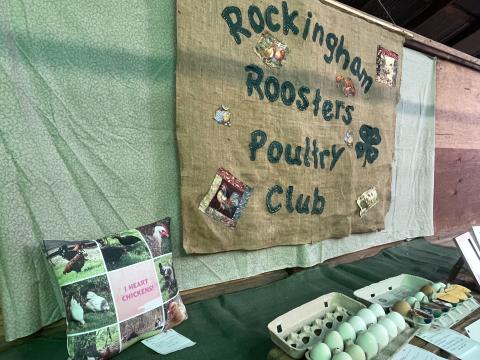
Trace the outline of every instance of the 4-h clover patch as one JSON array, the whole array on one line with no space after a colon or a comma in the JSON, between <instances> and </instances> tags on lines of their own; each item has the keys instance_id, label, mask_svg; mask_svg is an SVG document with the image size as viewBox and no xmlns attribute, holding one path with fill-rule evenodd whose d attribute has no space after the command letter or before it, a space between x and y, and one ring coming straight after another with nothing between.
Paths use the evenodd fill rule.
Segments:
<instances>
[{"instance_id":1,"label":"4-h clover patch","mask_svg":"<svg viewBox=\"0 0 480 360\"><path fill-rule=\"evenodd\" d=\"M357 159L364 157L363 167L365 167L367 162L371 164L378 158L379 152L375 146L379 145L381 142L381 137L380 132L378 128L364 124L360 127L359 134L362 141L357 142L355 148Z\"/></svg>"}]
</instances>

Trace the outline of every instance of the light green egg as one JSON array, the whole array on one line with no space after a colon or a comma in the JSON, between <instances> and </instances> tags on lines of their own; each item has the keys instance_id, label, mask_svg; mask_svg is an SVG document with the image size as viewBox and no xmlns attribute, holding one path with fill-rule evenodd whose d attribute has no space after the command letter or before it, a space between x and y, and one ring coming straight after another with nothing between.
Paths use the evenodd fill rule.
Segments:
<instances>
[{"instance_id":1,"label":"light green egg","mask_svg":"<svg viewBox=\"0 0 480 360\"><path fill-rule=\"evenodd\" d=\"M344 342L348 340L350 340L354 341L356 338L356 333L354 328L350 323L346 322L339 325L336 330L339 332L342 337Z\"/></svg>"},{"instance_id":2,"label":"light green egg","mask_svg":"<svg viewBox=\"0 0 480 360\"><path fill-rule=\"evenodd\" d=\"M342 337L338 331L330 331L326 336L324 340L324 343L329 347L331 351L333 351L337 349L341 351L345 350L344 349L344 344L343 339Z\"/></svg>"},{"instance_id":3,"label":"light green egg","mask_svg":"<svg viewBox=\"0 0 480 360\"><path fill-rule=\"evenodd\" d=\"M423 302L423 303L428 302L428 297L422 292L417 292L415 295L415 297L418 301Z\"/></svg>"},{"instance_id":4,"label":"light green egg","mask_svg":"<svg viewBox=\"0 0 480 360\"><path fill-rule=\"evenodd\" d=\"M368 309L362 309L356 314L359 316L363 319L367 326L367 327L372 324L377 323L377 318L373 311Z\"/></svg>"},{"instance_id":5,"label":"light green egg","mask_svg":"<svg viewBox=\"0 0 480 360\"><path fill-rule=\"evenodd\" d=\"M362 348L366 355L367 360L370 360L374 358L377 354L379 350L378 344L376 339L374 335L367 331L362 333L357 337L356 344L358 345Z\"/></svg>"},{"instance_id":6,"label":"light green egg","mask_svg":"<svg viewBox=\"0 0 480 360\"><path fill-rule=\"evenodd\" d=\"M335 354L332 359L333 360L352 360L351 356L347 353L345 352L342 352Z\"/></svg>"},{"instance_id":7,"label":"light green egg","mask_svg":"<svg viewBox=\"0 0 480 360\"><path fill-rule=\"evenodd\" d=\"M379 350L381 350L387 346L389 341L389 335L385 327L379 324L373 324L368 328L368 332L372 333L375 337L377 341L379 348Z\"/></svg>"},{"instance_id":8,"label":"light green egg","mask_svg":"<svg viewBox=\"0 0 480 360\"><path fill-rule=\"evenodd\" d=\"M330 348L324 343L319 343L315 344L310 351L309 354L311 360L331 360L332 355L331 352Z\"/></svg>"},{"instance_id":9,"label":"light green egg","mask_svg":"<svg viewBox=\"0 0 480 360\"><path fill-rule=\"evenodd\" d=\"M445 284L441 282L436 282L438 283L434 283L432 286L436 292L443 292L446 287L446 285Z\"/></svg>"},{"instance_id":10,"label":"light green egg","mask_svg":"<svg viewBox=\"0 0 480 360\"><path fill-rule=\"evenodd\" d=\"M412 307L413 307L416 302L418 301L416 297L411 296L405 299Z\"/></svg>"},{"instance_id":11,"label":"light green egg","mask_svg":"<svg viewBox=\"0 0 480 360\"><path fill-rule=\"evenodd\" d=\"M376 315L377 319L385 316L385 312L382 306L376 303L372 303L369 307L369 311L370 310Z\"/></svg>"},{"instance_id":12,"label":"light green egg","mask_svg":"<svg viewBox=\"0 0 480 360\"><path fill-rule=\"evenodd\" d=\"M352 326L357 334L361 331L366 331L367 327L365 321L360 317L356 315L354 316L352 316L348 321Z\"/></svg>"},{"instance_id":13,"label":"light green egg","mask_svg":"<svg viewBox=\"0 0 480 360\"><path fill-rule=\"evenodd\" d=\"M346 348L346 352L351 356L352 360L366 360L366 356L364 351L360 346L355 344L351 344Z\"/></svg>"},{"instance_id":14,"label":"light green egg","mask_svg":"<svg viewBox=\"0 0 480 360\"><path fill-rule=\"evenodd\" d=\"M403 331L406 327L406 324L404 319L402 315L397 312L393 311L391 311L388 315L387 313L387 318L388 318L394 322L398 329L398 331L399 333Z\"/></svg>"},{"instance_id":15,"label":"light green egg","mask_svg":"<svg viewBox=\"0 0 480 360\"><path fill-rule=\"evenodd\" d=\"M398 334L398 329L395 323L390 319L386 317L379 320L378 323L379 324L383 326L384 326L388 333L390 341L395 338Z\"/></svg>"}]
</instances>

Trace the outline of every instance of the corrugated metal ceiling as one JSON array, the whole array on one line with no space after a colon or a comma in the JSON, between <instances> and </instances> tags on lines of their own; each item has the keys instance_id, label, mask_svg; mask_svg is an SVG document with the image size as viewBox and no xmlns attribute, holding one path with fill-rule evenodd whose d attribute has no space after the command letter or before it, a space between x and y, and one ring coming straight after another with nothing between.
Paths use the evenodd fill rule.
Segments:
<instances>
[{"instance_id":1,"label":"corrugated metal ceiling","mask_svg":"<svg viewBox=\"0 0 480 360\"><path fill-rule=\"evenodd\" d=\"M480 58L480 0L338 0L341 2L384 20L388 21L431 39L447 45L471 55Z\"/></svg>"}]
</instances>

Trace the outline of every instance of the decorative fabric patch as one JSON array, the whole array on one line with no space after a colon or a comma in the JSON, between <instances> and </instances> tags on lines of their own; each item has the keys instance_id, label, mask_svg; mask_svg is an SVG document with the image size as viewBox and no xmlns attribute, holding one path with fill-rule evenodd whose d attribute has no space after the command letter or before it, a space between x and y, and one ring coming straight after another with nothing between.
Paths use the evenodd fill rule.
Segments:
<instances>
[{"instance_id":1,"label":"decorative fabric patch","mask_svg":"<svg viewBox=\"0 0 480 360\"><path fill-rule=\"evenodd\" d=\"M341 88L343 93L346 97L352 96L353 98L356 94L356 92L354 84L352 79L348 77L345 77L337 73L336 78L337 87Z\"/></svg>"},{"instance_id":2,"label":"decorative fabric patch","mask_svg":"<svg viewBox=\"0 0 480 360\"><path fill-rule=\"evenodd\" d=\"M377 204L378 204L379 200L378 199L378 195L375 187L372 187L366 191L357 199L357 203L360 209L360 217L363 217L367 212L369 210Z\"/></svg>"},{"instance_id":3,"label":"decorative fabric patch","mask_svg":"<svg viewBox=\"0 0 480 360\"><path fill-rule=\"evenodd\" d=\"M210 188L210 189L202 201L199 206L199 210L205 213L205 214L229 227L234 228L237 224L247 204L253 189L245 184L225 169L219 168Z\"/></svg>"},{"instance_id":4,"label":"decorative fabric patch","mask_svg":"<svg viewBox=\"0 0 480 360\"><path fill-rule=\"evenodd\" d=\"M264 63L266 65L272 68L276 68L281 67L286 60L286 56L288 55L289 51L287 45L283 44L268 31L263 31L261 36L254 49L257 55Z\"/></svg>"},{"instance_id":5,"label":"decorative fabric patch","mask_svg":"<svg viewBox=\"0 0 480 360\"><path fill-rule=\"evenodd\" d=\"M107 359L137 342L178 324L187 318L186 311L179 294L172 262L170 231L170 219L167 218L148 225L104 237L95 241L44 241L44 247L47 258L59 283L65 307L67 326L67 345L70 359Z\"/></svg>"},{"instance_id":6,"label":"decorative fabric patch","mask_svg":"<svg viewBox=\"0 0 480 360\"><path fill-rule=\"evenodd\" d=\"M377 49L376 66L376 76L375 80L380 83L382 83L392 87L396 86L397 71L398 65L398 61L399 57L397 53L386 49L379 45Z\"/></svg>"},{"instance_id":7,"label":"decorative fabric patch","mask_svg":"<svg viewBox=\"0 0 480 360\"><path fill-rule=\"evenodd\" d=\"M353 135L353 131L349 129L350 130L347 130L344 136L344 140L345 144L349 147L353 147L354 139Z\"/></svg>"},{"instance_id":8,"label":"decorative fabric patch","mask_svg":"<svg viewBox=\"0 0 480 360\"><path fill-rule=\"evenodd\" d=\"M224 105L221 105L216 111L214 116L213 119L214 119L216 123L225 125L226 126L231 126L231 114L228 107Z\"/></svg>"},{"instance_id":9,"label":"decorative fabric patch","mask_svg":"<svg viewBox=\"0 0 480 360\"><path fill-rule=\"evenodd\" d=\"M359 134L362 141L357 142L355 148L357 159L363 157L364 159L363 167L365 167L367 162L371 164L377 159L379 155L379 151L375 146L379 145L382 139L378 128L363 124L359 130Z\"/></svg>"}]
</instances>

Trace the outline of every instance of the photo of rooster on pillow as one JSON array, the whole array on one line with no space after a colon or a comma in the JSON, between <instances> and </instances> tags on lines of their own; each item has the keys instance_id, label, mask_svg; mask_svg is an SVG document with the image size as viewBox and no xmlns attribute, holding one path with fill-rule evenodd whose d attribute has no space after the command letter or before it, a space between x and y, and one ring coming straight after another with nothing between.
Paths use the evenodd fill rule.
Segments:
<instances>
[{"instance_id":1,"label":"photo of rooster on pillow","mask_svg":"<svg viewBox=\"0 0 480 360\"><path fill-rule=\"evenodd\" d=\"M97 245L94 241L66 241L44 240L44 248L48 260L52 267L60 286L81 280L105 272L101 253Z\"/></svg>"},{"instance_id":2,"label":"photo of rooster on pillow","mask_svg":"<svg viewBox=\"0 0 480 360\"><path fill-rule=\"evenodd\" d=\"M75 360L96 359L94 360L108 359L119 353L120 349L120 335L117 326L113 325L96 331L81 334L81 335L67 337L67 345L69 356L70 354L69 360Z\"/></svg>"},{"instance_id":3,"label":"photo of rooster on pillow","mask_svg":"<svg viewBox=\"0 0 480 360\"><path fill-rule=\"evenodd\" d=\"M176 296L178 292L178 287L177 282L172 264L172 253L163 256L155 260L155 266L162 294L163 301L166 301Z\"/></svg>"},{"instance_id":4,"label":"photo of rooster on pillow","mask_svg":"<svg viewBox=\"0 0 480 360\"><path fill-rule=\"evenodd\" d=\"M138 263L151 258L151 256L143 237L139 231L135 229L131 229L123 232L105 237L101 239L97 240L108 271L115 270L127 266Z\"/></svg>"},{"instance_id":5,"label":"photo of rooster on pillow","mask_svg":"<svg viewBox=\"0 0 480 360\"><path fill-rule=\"evenodd\" d=\"M170 228L170 218L165 218L154 223L140 227L139 226L138 230L143 236L151 252L153 257L157 257L172 252Z\"/></svg>"}]
</instances>

